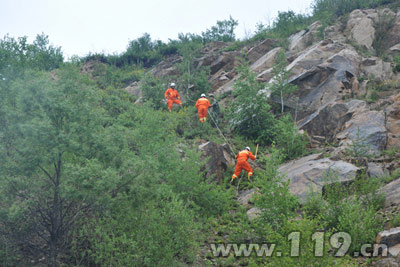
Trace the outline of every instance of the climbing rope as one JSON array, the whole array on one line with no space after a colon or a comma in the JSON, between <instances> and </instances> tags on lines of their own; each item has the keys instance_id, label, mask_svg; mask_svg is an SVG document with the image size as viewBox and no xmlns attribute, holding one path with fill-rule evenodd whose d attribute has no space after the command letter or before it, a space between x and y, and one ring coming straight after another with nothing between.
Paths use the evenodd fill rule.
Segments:
<instances>
[{"instance_id":1,"label":"climbing rope","mask_svg":"<svg viewBox=\"0 0 400 267\"><path fill-rule=\"evenodd\" d=\"M230 149L233 156L234 157L236 157L235 151L232 147L231 145L226 138L219 127L217 123L214 119L212 113L210 112L209 114L211 118L214 123L220 134L228 145ZM196 103L196 101L190 98L188 93L186 96L186 103L191 102Z\"/></svg>"},{"instance_id":2,"label":"climbing rope","mask_svg":"<svg viewBox=\"0 0 400 267\"><path fill-rule=\"evenodd\" d=\"M210 114L209 114L216 127L223 138L228 145L230 149L233 156L234 157L236 157L235 151L237 150L233 150L232 147L224 135L216 122L213 117L212 113L210 111Z\"/></svg>"}]
</instances>

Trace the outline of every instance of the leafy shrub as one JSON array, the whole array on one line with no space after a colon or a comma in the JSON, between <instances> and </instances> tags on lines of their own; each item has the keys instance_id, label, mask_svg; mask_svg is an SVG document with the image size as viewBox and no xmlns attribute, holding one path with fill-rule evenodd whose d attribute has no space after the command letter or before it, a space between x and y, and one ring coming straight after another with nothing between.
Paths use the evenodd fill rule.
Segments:
<instances>
[{"instance_id":1,"label":"leafy shrub","mask_svg":"<svg viewBox=\"0 0 400 267\"><path fill-rule=\"evenodd\" d=\"M166 106L166 104L164 101L164 94L165 92L168 88L168 82L162 79L157 78L153 75L150 73L146 74L145 74L141 82L141 86L140 88L143 94L144 101L149 101L152 105L154 108L159 109Z\"/></svg>"},{"instance_id":2,"label":"leafy shrub","mask_svg":"<svg viewBox=\"0 0 400 267\"><path fill-rule=\"evenodd\" d=\"M283 155L284 160L289 160L294 159L303 155L306 153L306 146L308 142L307 138L304 134L300 134L298 130L297 126L290 115L286 115L276 121L274 142L281 151Z\"/></svg>"},{"instance_id":3,"label":"leafy shrub","mask_svg":"<svg viewBox=\"0 0 400 267\"><path fill-rule=\"evenodd\" d=\"M271 92L271 97L275 98L281 105L281 113L285 112L284 111L285 103L289 96L296 90L297 90L297 86L290 83L289 84L289 80L291 73L290 71L286 70L287 62L286 55L285 57L285 53L282 49L276 58L276 62L273 68L273 78L272 78L268 88Z\"/></svg>"},{"instance_id":4,"label":"leafy shrub","mask_svg":"<svg viewBox=\"0 0 400 267\"><path fill-rule=\"evenodd\" d=\"M21 37L17 40L7 35L0 41L0 70L6 79L14 79L13 75L7 75L7 72L18 69L20 70L27 67L32 69L49 71L62 66L64 58L60 47L55 47L49 44L48 35L42 34L37 36L32 45L27 42L27 37Z\"/></svg>"},{"instance_id":5,"label":"leafy shrub","mask_svg":"<svg viewBox=\"0 0 400 267\"><path fill-rule=\"evenodd\" d=\"M229 20L217 21L217 24L209 29L202 33L202 38L204 43L213 42L217 41L228 42L235 41L235 36L234 31L237 25L238 25L238 21L233 19L230 15Z\"/></svg>"},{"instance_id":6,"label":"leafy shrub","mask_svg":"<svg viewBox=\"0 0 400 267\"><path fill-rule=\"evenodd\" d=\"M306 28L310 23L310 19L307 15L297 14L296 14L292 11L287 11L285 12L278 12L278 16L277 17L273 23L273 29L272 31L283 37L287 37L297 32Z\"/></svg>"},{"instance_id":7,"label":"leafy shrub","mask_svg":"<svg viewBox=\"0 0 400 267\"><path fill-rule=\"evenodd\" d=\"M384 52L386 47L385 42L387 39L390 32L390 30L393 26L395 17L383 12L382 13L378 13L378 21L375 26L374 24L375 30L375 37L373 42L373 46L378 56L382 56Z\"/></svg>"},{"instance_id":8,"label":"leafy shrub","mask_svg":"<svg viewBox=\"0 0 400 267\"><path fill-rule=\"evenodd\" d=\"M362 157L371 157L369 145L365 142L367 142L367 137L363 136L359 128L357 128L356 136L355 137L351 142L349 146L345 151L347 155L348 155L355 158Z\"/></svg>"},{"instance_id":9,"label":"leafy shrub","mask_svg":"<svg viewBox=\"0 0 400 267\"><path fill-rule=\"evenodd\" d=\"M298 201L296 196L291 194L289 190L289 186L290 180L284 182L284 175L278 172L279 165L282 161L282 155L279 150L272 147L272 152L266 161L265 171L257 173L257 177L256 184L259 189L259 194L255 198L255 205L261 210L261 214L259 218L257 218L257 223L264 225L269 225L272 229L277 230L281 228L285 223L295 215L296 210L298 207Z\"/></svg>"},{"instance_id":10,"label":"leafy shrub","mask_svg":"<svg viewBox=\"0 0 400 267\"><path fill-rule=\"evenodd\" d=\"M320 215L325 211L326 205L321 193L310 190L311 191L307 194L306 201L302 204L302 209L306 217L312 219L319 218Z\"/></svg>"},{"instance_id":11,"label":"leafy shrub","mask_svg":"<svg viewBox=\"0 0 400 267\"><path fill-rule=\"evenodd\" d=\"M296 14L290 10L283 12L278 12L277 18L273 21L272 25L265 25L261 23L257 24L257 29L254 36L251 38L254 40L260 40L268 38L274 38L285 39L291 35L297 32L306 28L311 22L311 17L307 15L300 14ZM288 44L284 45L284 47Z\"/></svg>"},{"instance_id":12,"label":"leafy shrub","mask_svg":"<svg viewBox=\"0 0 400 267\"><path fill-rule=\"evenodd\" d=\"M357 251L360 251L362 244L372 244L375 240L377 233L382 230L382 219L377 216L375 207L371 206L365 206L361 203L355 198L352 198L348 200L341 203L341 212L338 218L338 223L337 230L348 233L351 237L352 241L349 250L350 253Z\"/></svg>"},{"instance_id":13,"label":"leafy shrub","mask_svg":"<svg viewBox=\"0 0 400 267\"><path fill-rule=\"evenodd\" d=\"M338 181L337 173L334 170L328 173L326 178L329 185L325 185L324 201L320 194L311 193L303 208L305 214L311 218L317 218L326 230L341 231L348 233L353 238L349 252L359 251L361 245L365 243L372 243L377 234L382 227L382 222L376 211L383 207L384 199L382 195L376 192L381 185L381 181L377 179L368 179L365 174L361 174L354 182L346 186L342 184Z\"/></svg>"},{"instance_id":14,"label":"leafy shrub","mask_svg":"<svg viewBox=\"0 0 400 267\"><path fill-rule=\"evenodd\" d=\"M394 65L393 68L393 72L398 73L396 72L400 72L400 56L395 56L393 60Z\"/></svg>"},{"instance_id":15,"label":"leafy shrub","mask_svg":"<svg viewBox=\"0 0 400 267\"><path fill-rule=\"evenodd\" d=\"M211 88L208 78L209 76L209 72L207 68L203 66L197 66L195 59L200 55L200 51L202 44L197 41L192 41L185 36L180 35L181 41L178 48L178 52L182 57L181 62L176 64L176 68L180 73L179 77L177 78L178 82L184 90L186 100L194 105L202 93L207 93Z\"/></svg>"},{"instance_id":16,"label":"leafy shrub","mask_svg":"<svg viewBox=\"0 0 400 267\"><path fill-rule=\"evenodd\" d=\"M232 123L234 131L243 135L247 138L252 139L261 144L268 144L272 142L274 135L274 131L275 119L270 110L270 106L267 101L269 101L265 93L261 91L265 86L256 80L256 74L243 64L238 67L239 78L234 84L236 97L231 106L229 113L229 118Z\"/></svg>"},{"instance_id":17,"label":"leafy shrub","mask_svg":"<svg viewBox=\"0 0 400 267\"><path fill-rule=\"evenodd\" d=\"M199 235L198 231L199 225L193 222L193 213L184 207L184 204L172 195L165 194L165 199L162 198L145 203L140 209L131 209L129 201L121 199L118 206L115 206L110 217L106 217L98 221L94 220L90 221L78 234L79 238L75 239L75 249L80 253L84 244L81 240L85 240L86 246L89 245L92 252L85 253L80 260L88 264L97 264L111 266L153 266L157 265L168 266L180 266L188 262L193 262Z\"/></svg>"}]
</instances>

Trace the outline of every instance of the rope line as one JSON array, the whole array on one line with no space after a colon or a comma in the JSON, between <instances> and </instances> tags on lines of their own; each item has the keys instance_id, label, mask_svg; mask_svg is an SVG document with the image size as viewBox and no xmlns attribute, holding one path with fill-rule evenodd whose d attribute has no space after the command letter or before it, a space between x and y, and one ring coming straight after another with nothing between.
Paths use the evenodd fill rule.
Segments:
<instances>
[{"instance_id":1,"label":"rope line","mask_svg":"<svg viewBox=\"0 0 400 267\"><path fill-rule=\"evenodd\" d=\"M235 152L235 149L234 151L231 145L228 141L224 135L216 122L213 117L212 113L210 111L210 116L216 127L223 138L228 145L232 153L233 157L237 156L236 155Z\"/></svg>"}]
</instances>

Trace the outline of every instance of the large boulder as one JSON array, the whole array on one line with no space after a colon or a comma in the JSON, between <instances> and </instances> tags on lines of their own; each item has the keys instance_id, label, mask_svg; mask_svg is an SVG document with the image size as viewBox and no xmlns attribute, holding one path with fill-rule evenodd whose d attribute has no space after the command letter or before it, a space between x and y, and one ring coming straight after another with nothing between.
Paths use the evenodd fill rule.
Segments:
<instances>
[{"instance_id":1,"label":"large boulder","mask_svg":"<svg viewBox=\"0 0 400 267\"><path fill-rule=\"evenodd\" d=\"M239 76L235 76L235 77L230 80L229 80L221 86L215 91L215 93L217 96L221 96L228 93L233 91L234 89L234 85L238 77Z\"/></svg>"},{"instance_id":2,"label":"large boulder","mask_svg":"<svg viewBox=\"0 0 400 267\"><path fill-rule=\"evenodd\" d=\"M361 71L364 75L365 77L374 79L378 82L382 82L386 80L391 79L393 75L391 63L387 62L385 62L381 59L377 57L371 57L369 58L365 58L361 63Z\"/></svg>"},{"instance_id":3,"label":"large boulder","mask_svg":"<svg viewBox=\"0 0 400 267\"><path fill-rule=\"evenodd\" d=\"M372 52L374 52L373 44L377 45L379 49L387 50L400 42L400 10L397 14L387 8L382 9L355 10L350 13L348 22L347 23L345 33L349 41Z\"/></svg>"},{"instance_id":4,"label":"large boulder","mask_svg":"<svg viewBox=\"0 0 400 267\"><path fill-rule=\"evenodd\" d=\"M311 191L322 193L323 187L332 183L348 183L355 179L357 173L359 168L351 164L341 160L337 161L330 160L329 158L321 158L321 154L313 154L287 163L281 166L278 170L280 173L285 174L285 180L290 180L290 192L299 197L300 201L305 201L309 192Z\"/></svg>"},{"instance_id":5,"label":"large boulder","mask_svg":"<svg viewBox=\"0 0 400 267\"><path fill-rule=\"evenodd\" d=\"M333 140L336 134L341 131L345 124L351 117L351 113L348 112L349 110L346 104L335 102L326 104L321 107L315 112L302 120L298 122L299 129L304 130L311 136L323 136L327 140Z\"/></svg>"},{"instance_id":6,"label":"large boulder","mask_svg":"<svg viewBox=\"0 0 400 267\"><path fill-rule=\"evenodd\" d=\"M337 152L350 148L359 149L359 153L364 153L379 154L386 146L388 138L388 134L385 124L385 113L382 111L369 110L367 102L359 100L352 100L347 102L342 101L329 103L322 106L317 111L306 117L298 122L299 129L305 130L311 136L324 137L324 140L333 141L338 141L340 146Z\"/></svg>"},{"instance_id":7,"label":"large boulder","mask_svg":"<svg viewBox=\"0 0 400 267\"><path fill-rule=\"evenodd\" d=\"M237 55L237 53L233 52L223 52L217 56L214 61L207 65L210 69L210 74L213 75L219 72L222 70L226 71L230 71L234 66L235 59Z\"/></svg>"},{"instance_id":8,"label":"large boulder","mask_svg":"<svg viewBox=\"0 0 400 267\"><path fill-rule=\"evenodd\" d=\"M386 173L381 165L373 162L368 162L367 164L368 172L368 176L370 177L379 178L383 177L388 173Z\"/></svg>"},{"instance_id":9,"label":"large boulder","mask_svg":"<svg viewBox=\"0 0 400 267\"><path fill-rule=\"evenodd\" d=\"M400 267L399 260L391 257L385 257L376 261L373 266L378 267Z\"/></svg>"},{"instance_id":10,"label":"large boulder","mask_svg":"<svg viewBox=\"0 0 400 267\"><path fill-rule=\"evenodd\" d=\"M289 42L289 50L296 53L302 51L311 45L316 41L318 40L318 29L321 25L322 26L320 22L316 21L305 29L297 33L292 35L288 38Z\"/></svg>"},{"instance_id":11,"label":"large boulder","mask_svg":"<svg viewBox=\"0 0 400 267\"><path fill-rule=\"evenodd\" d=\"M279 53L284 49L280 47L278 47L273 49L264 55L252 64L250 66L251 69L257 73L259 73L267 69L269 69L273 67L276 61L276 58Z\"/></svg>"},{"instance_id":12,"label":"large boulder","mask_svg":"<svg viewBox=\"0 0 400 267\"><path fill-rule=\"evenodd\" d=\"M389 53L392 55L400 55L400 43L397 44L389 48Z\"/></svg>"},{"instance_id":13,"label":"large boulder","mask_svg":"<svg viewBox=\"0 0 400 267\"><path fill-rule=\"evenodd\" d=\"M368 14L367 12L358 9L351 12L349 16L349 19L347 23L346 33L349 40L359 46L367 49L368 50L373 51L373 44L375 37L375 33L374 22Z\"/></svg>"},{"instance_id":14,"label":"large boulder","mask_svg":"<svg viewBox=\"0 0 400 267\"><path fill-rule=\"evenodd\" d=\"M203 66L209 68L210 72L210 76L209 80L214 90L222 86L231 80L236 74L236 68L235 70L237 64L236 59L241 53L237 51L223 51L229 44L222 42L214 42L206 45L200 52L200 57L196 59L195 63L196 67L201 67Z\"/></svg>"},{"instance_id":15,"label":"large boulder","mask_svg":"<svg viewBox=\"0 0 400 267\"><path fill-rule=\"evenodd\" d=\"M330 39L339 42L344 43L346 42L346 38L344 34L343 33L343 24L339 21L336 22L336 23L330 26L326 27L323 33L324 37L324 39Z\"/></svg>"},{"instance_id":16,"label":"large boulder","mask_svg":"<svg viewBox=\"0 0 400 267\"><path fill-rule=\"evenodd\" d=\"M298 90L293 94L299 98L299 109L297 117L300 120L313 113L324 105L338 100L352 97L355 91L358 91L358 81L356 77L359 75L359 65L361 58L354 49L348 48L344 48L341 44L328 43L324 46L331 46L327 53L322 53L321 58L309 61L304 59L305 55L298 56L303 59L295 59L287 68L296 72L303 71L298 75L293 77L290 82L298 86ZM324 60L327 54L332 56ZM319 52L324 50L317 49ZM322 42L320 45L324 47ZM332 55L332 51L336 52Z\"/></svg>"},{"instance_id":17,"label":"large boulder","mask_svg":"<svg viewBox=\"0 0 400 267\"><path fill-rule=\"evenodd\" d=\"M366 109L364 112L360 112L353 115L351 119L346 123L343 131L335 137L339 140L339 144L342 148L346 147L356 149L361 153L378 154L385 148L388 140L387 130L385 126L385 115L383 111L370 110Z\"/></svg>"},{"instance_id":18,"label":"large boulder","mask_svg":"<svg viewBox=\"0 0 400 267\"><path fill-rule=\"evenodd\" d=\"M267 39L257 43L253 46L249 48L245 48L248 49L247 54L247 59L250 64L254 63L255 62L260 58L266 54L272 49L278 46L278 40L274 39Z\"/></svg>"},{"instance_id":19,"label":"large boulder","mask_svg":"<svg viewBox=\"0 0 400 267\"><path fill-rule=\"evenodd\" d=\"M176 68L176 64L182 61L182 57L179 55L175 54L168 57L155 66L151 71L154 76L158 77L162 77L176 75L178 74L178 70Z\"/></svg>"},{"instance_id":20,"label":"large boulder","mask_svg":"<svg viewBox=\"0 0 400 267\"><path fill-rule=\"evenodd\" d=\"M400 177L397 177L399 178L387 184L380 189L379 188L379 192L384 194L385 196L385 207L396 206L400 204Z\"/></svg>"},{"instance_id":21,"label":"large boulder","mask_svg":"<svg viewBox=\"0 0 400 267\"><path fill-rule=\"evenodd\" d=\"M383 231L377 234L376 241L375 243L382 246L382 247L386 247L383 252L382 254L385 255L389 256L393 256L395 257L399 255L400 249L400 227L396 227L388 230Z\"/></svg>"},{"instance_id":22,"label":"large boulder","mask_svg":"<svg viewBox=\"0 0 400 267\"><path fill-rule=\"evenodd\" d=\"M345 48L344 44L327 39L328 40L323 40L301 52L288 57L288 59L291 63L287 66L287 70L290 70L294 76L298 76L305 72L322 63L326 60L339 52Z\"/></svg>"},{"instance_id":23,"label":"large boulder","mask_svg":"<svg viewBox=\"0 0 400 267\"><path fill-rule=\"evenodd\" d=\"M220 183L222 182L223 172L227 170L228 166L234 166L235 162L228 149L226 145L222 145L209 141L199 145L198 149L202 152L202 159L208 159L204 167L206 171L206 177L209 178L213 177L215 179Z\"/></svg>"},{"instance_id":24,"label":"large boulder","mask_svg":"<svg viewBox=\"0 0 400 267\"><path fill-rule=\"evenodd\" d=\"M390 99L391 103L385 110L387 118L386 127L388 131L388 142L387 146L389 147L393 147L399 149L400 149L400 94L396 94L398 95L392 96Z\"/></svg>"},{"instance_id":25,"label":"large boulder","mask_svg":"<svg viewBox=\"0 0 400 267\"><path fill-rule=\"evenodd\" d=\"M277 45L276 40L272 39L267 39L263 41L248 49L247 58L250 64L250 68L257 73L261 73L267 69L271 69L275 62L277 54L283 49L281 47L273 48ZM216 95L220 96L225 94L234 90L234 84L238 77L236 70L238 63L235 58L240 55L235 53L235 56L231 62L217 72L212 75L210 80L212 84L212 88ZM273 76L270 74L268 79L268 80ZM266 81L265 76L264 75L264 80Z\"/></svg>"},{"instance_id":26,"label":"large boulder","mask_svg":"<svg viewBox=\"0 0 400 267\"><path fill-rule=\"evenodd\" d=\"M388 247L393 246L397 244L400 244L400 227L396 227L398 228L393 228L389 230L381 231L383 232L378 233L376 240L376 243L379 244L384 244L388 246Z\"/></svg>"}]
</instances>

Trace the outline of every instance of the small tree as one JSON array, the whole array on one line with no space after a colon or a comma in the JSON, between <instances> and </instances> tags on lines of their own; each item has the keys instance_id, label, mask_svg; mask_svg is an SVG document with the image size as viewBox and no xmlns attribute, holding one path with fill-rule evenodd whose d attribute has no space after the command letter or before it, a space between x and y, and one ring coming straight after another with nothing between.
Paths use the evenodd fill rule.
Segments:
<instances>
[{"instance_id":1,"label":"small tree","mask_svg":"<svg viewBox=\"0 0 400 267\"><path fill-rule=\"evenodd\" d=\"M209 29L202 33L203 42L207 43L208 42L220 41L225 42L230 42L235 41L235 36L234 31L237 25L238 25L238 21L233 19L230 15L229 20L217 21L217 24Z\"/></svg>"},{"instance_id":2,"label":"small tree","mask_svg":"<svg viewBox=\"0 0 400 267\"><path fill-rule=\"evenodd\" d=\"M206 67L200 67L196 66L196 59L200 54L200 50L203 46L200 37L196 35L190 34L179 34L180 42L178 46L178 52L182 57L182 61L177 64L177 68L181 74L179 80L179 84L183 85L185 95L187 99L194 101L198 98L201 93L207 93L211 87L208 81L208 75Z\"/></svg>"},{"instance_id":3,"label":"small tree","mask_svg":"<svg viewBox=\"0 0 400 267\"><path fill-rule=\"evenodd\" d=\"M275 131L275 136L274 141L275 139L276 144L283 153L284 160L289 160L294 159L305 154L306 150L307 138L304 134L300 134L296 124L290 115L286 115L277 120Z\"/></svg>"},{"instance_id":4,"label":"small tree","mask_svg":"<svg viewBox=\"0 0 400 267\"><path fill-rule=\"evenodd\" d=\"M264 85L258 81L255 73L246 65L242 63L238 68L239 79L234 83L236 97L232 104L229 115L232 122L233 127L235 131L262 144L267 144L271 142L274 135L274 129L275 119L273 115L270 111L270 106L268 103L268 97L262 90L264 89Z\"/></svg>"},{"instance_id":5,"label":"small tree","mask_svg":"<svg viewBox=\"0 0 400 267\"><path fill-rule=\"evenodd\" d=\"M284 103L287 98L297 89L297 86L289 83L289 78L291 74L286 68L287 62L285 54L283 50L281 50L277 57L276 63L273 69L273 77L269 87L272 97L277 97L280 99L281 107L281 113L283 113L285 104Z\"/></svg>"},{"instance_id":6,"label":"small tree","mask_svg":"<svg viewBox=\"0 0 400 267\"><path fill-rule=\"evenodd\" d=\"M8 198L0 198L0 232L23 251L26 258L38 259L44 255L50 266L57 266L60 252L65 249L68 232L87 210L101 198L102 204L106 203L119 176L114 168L123 152L111 149L117 144L109 140L118 132L104 130L106 116L98 105L100 99L87 80L80 75L78 68L66 68L59 72L57 81L36 72L30 73L25 79L16 81L11 88L19 93L14 100L15 105L9 105L0 121L5 126L0 129L0 193Z\"/></svg>"},{"instance_id":7,"label":"small tree","mask_svg":"<svg viewBox=\"0 0 400 267\"><path fill-rule=\"evenodd\" d=\"M265 171L258 174L261 178L257 180L257 186L260 190L255 203L258 208L262 211L260 216L257 220L262 225L270 225L275 231L280 229L288 220L294 216L299 203L297 197L290 192L289 187L290 180L284 181L285 176L277 170L283 159L281 152L272 145L271 154L266 160Z\"/></svg>"}]
</instances>

